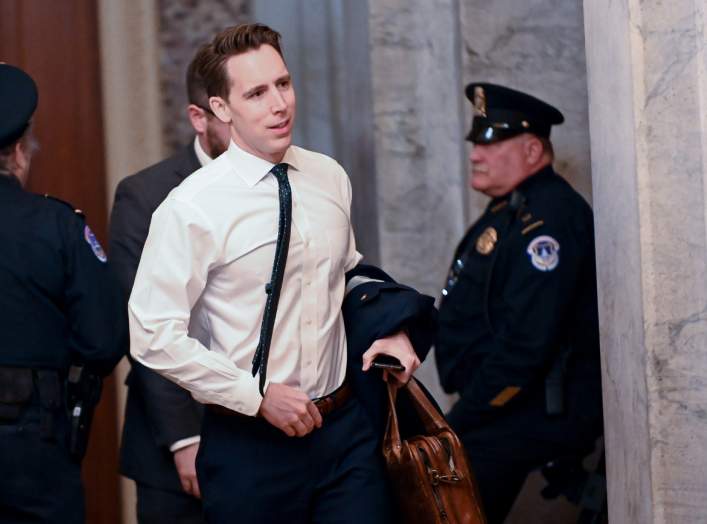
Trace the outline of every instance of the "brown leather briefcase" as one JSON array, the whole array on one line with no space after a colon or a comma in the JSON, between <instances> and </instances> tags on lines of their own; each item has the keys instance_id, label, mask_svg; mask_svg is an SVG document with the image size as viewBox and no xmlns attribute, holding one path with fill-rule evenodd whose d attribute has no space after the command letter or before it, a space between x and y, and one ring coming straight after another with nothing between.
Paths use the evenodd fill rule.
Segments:
<instances>
[{"instance_id":1,"label":"brown leather briefcase","mask_svg":"<svg viewBox=\"0 0 707 524\"><path fill-rule=\"evenodd\" d=\"M413 378L401 391L408 395L425 429L425 434L401 440L400 431L396 409L396 389L389 385L388 390L390 409L383 445L383 451L390 480L397 499L401 522L408 524L486 524L474 478L466 458L465 452L459 439Z\"/></svg>"}]
</instances>

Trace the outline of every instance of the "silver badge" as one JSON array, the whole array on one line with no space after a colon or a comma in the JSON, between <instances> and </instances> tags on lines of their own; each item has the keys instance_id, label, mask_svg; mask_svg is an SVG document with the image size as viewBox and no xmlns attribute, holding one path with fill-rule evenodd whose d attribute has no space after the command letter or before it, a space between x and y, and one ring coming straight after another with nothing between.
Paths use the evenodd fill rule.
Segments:
<instances>
[{"instance_id":1,"label":"silver badge","mask_svg":"<svg viewBox=\"0 0 707 524\"><path fill-rule=\"evenodd\" d=\"M530 256L531 262L536 269L545 272L554 270L559 265L559 255L560 243L551 236L543 235L537 237L530 242L527 249L527 254Z\"/></svg>"}]
</instances>

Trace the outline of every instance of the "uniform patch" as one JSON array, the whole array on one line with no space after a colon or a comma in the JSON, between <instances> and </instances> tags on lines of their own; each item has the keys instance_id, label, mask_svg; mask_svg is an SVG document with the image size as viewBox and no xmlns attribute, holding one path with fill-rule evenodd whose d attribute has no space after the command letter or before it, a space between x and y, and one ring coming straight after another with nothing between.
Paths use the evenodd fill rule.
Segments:
<instances>
[{"instance_id":1,"label":"uniform patch","mask_svg":"<svg viewBox=\"0 0 707 524\"><path fill-rule=\"evenodd\" d=\"M88 225L85 225L84 230L84 238L91 248L94 254L98 260L104 263L107 262L107 256L101 245Z\"/></svg>"},{"instance_id":2,"label":"uniform patch","mask_svg":"<svg viewBox=\"0 0 707 524\"><path fill-rule=\"evenodd\" d=\"M537 237L530 242L527 249L527 254L530 256L531 262L535 268L541 271L552 271L559 265L559 256L560 244L553 238L547 235L543 235Z\"/></svg>"},{"instance_id":3,"label":"uniform patch","mask_svg":"<svg viewBox=\"0 0 707 524\"><path fill-rule=\"evenodd\" d=\"M476 251L483 255L488 255L493 250L498 239L498 235L496 230L492 227L487 227L477 239L476 244Z\"/></svg>"}]
</instances>

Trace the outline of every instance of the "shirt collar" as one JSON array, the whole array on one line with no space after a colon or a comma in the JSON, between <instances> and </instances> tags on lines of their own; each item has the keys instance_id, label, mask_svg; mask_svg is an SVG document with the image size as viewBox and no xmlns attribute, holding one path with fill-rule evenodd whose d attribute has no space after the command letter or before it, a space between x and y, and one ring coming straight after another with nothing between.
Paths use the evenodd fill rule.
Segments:
<instances>
[{"instance_id":1,"label":"shirt collar","mask_svg":"<svg viewBox=\"0 0 707 524\"><path fill-rule=\"evenodd\" d=\"M231 140L226 154L233 166L235 166L237 173L242 177L249 187L253 187L264 178L268 175L275 164L269 161L248 153L237 145ZM293 146L290 146L285 153L282 162L297 170L299 164L297 152Z\"/></svg>"},{"instance_id":2,"label":"shirt collar","mask_svg":"<svg viewBox=\"0 0 707 524\"><path fill-rule=\"evenodd\" d=\"M199 162L202 167L204 166L213 160L204 150L201 145L197 135L194 140L194 147L197 158Z\"/></svg>"}]
</instances>

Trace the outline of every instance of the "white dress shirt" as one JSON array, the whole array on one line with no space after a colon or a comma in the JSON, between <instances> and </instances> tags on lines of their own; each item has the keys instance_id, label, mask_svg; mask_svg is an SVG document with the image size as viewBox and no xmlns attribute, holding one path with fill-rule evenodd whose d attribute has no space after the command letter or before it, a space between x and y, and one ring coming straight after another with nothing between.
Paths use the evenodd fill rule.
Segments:
<instances>
[{"instance_id":1,"label":"white dress shirt","mask_svg":"<svg viewBox=\"0 0 707 524\"><path fill-rule=\"evenodd\" d=\"M174 190L154 213L129 302L131 352L136 360L187 388L199 402L218 404L247 415L256 415L262 399L258 389L259 376L252 377L252 358L257 347L266 297L265 288L271 276L278 225L279 206L277 180L269 172L274 164L244 152L232 142L227 152L190 176ZM333 392L344 380L346 365L346 341L341 309L345 288L344 273L360 262L350 222L351 185L343 168L330 157L291 146L282 161L289 164L288 176L292 191L292 227L286 268L271 343L266 388L270 381L296 387L314 398ZM208 336L192 336L196 330Z\"/></svg>"},{"instance_id":2,"label":"white dress shirt","mask_svg":"<svg viewBox=\"0 0 707 524\"><path fill-rule=\"evenodd\" d=\"M193 146L199 163L202 167L213 160L204 150L202 147L198 136L195 136ZM196 435L175 441L169 448L172 453L196 443L200 442L200 435Z\"/></svg>"},{"instance_id":3,"label":"white dress shirt","mask_svg":"<svg viewBox=\"0 0 707 524\"><path fill-rule=\"evenodd\" d=\"M194 147L195 153L199 162L202 167L209 163L213 160L212 157L207 154L204 150L199 140L199 136L195 136L194 143Z\"/></svg>"}]
</instances>

